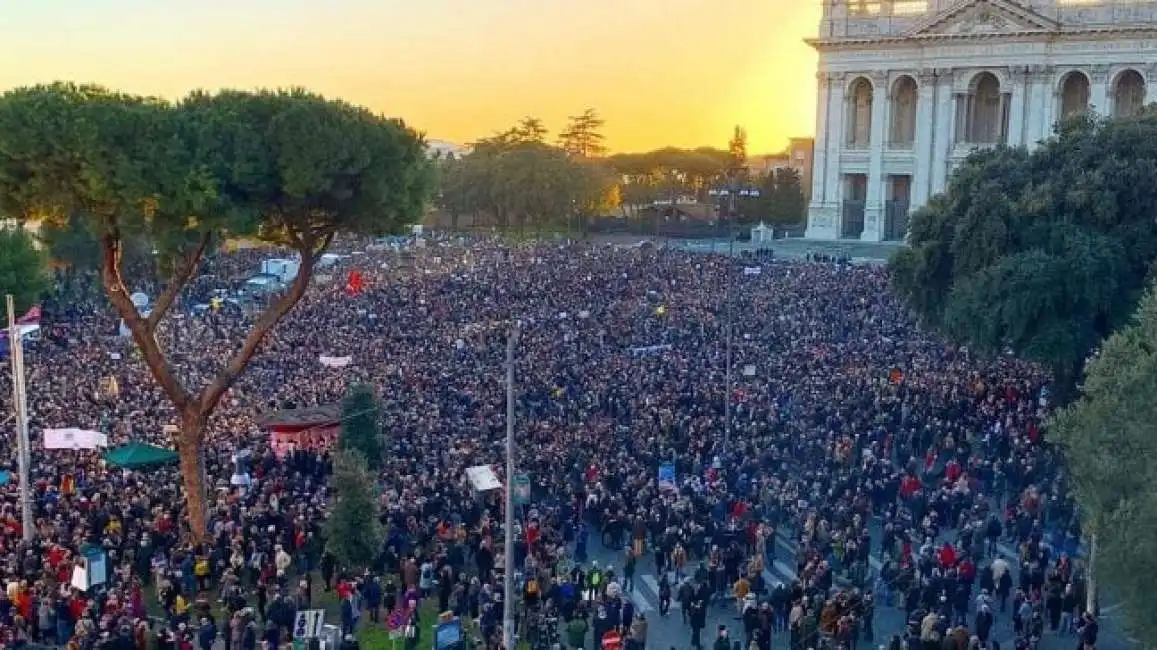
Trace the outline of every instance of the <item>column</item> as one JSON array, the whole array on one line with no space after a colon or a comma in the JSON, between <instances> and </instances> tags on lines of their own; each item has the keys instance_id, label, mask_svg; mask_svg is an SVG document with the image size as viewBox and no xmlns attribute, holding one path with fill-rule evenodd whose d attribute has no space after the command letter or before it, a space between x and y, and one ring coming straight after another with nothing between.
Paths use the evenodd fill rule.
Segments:
<instances>
[{"instance_id":1,"label":"column","mask_svg":"<svg viewBox=\"0 0 1157 650\"><path fill-rule=\"evenodd\" d=\"M861 240L868 241L880 241L883 235L884 197L883 155L886 145L886 126L891 104L887 75L883 73L872 74L873 94L869 158L864 225Z\"/></svg>"},{"instance_id":2,"label":"column","mask_svg":"<svg viewBox=\"0 0 1157 650\"><path fill-rule=\"evenodd\" d=\"M1108 115L1110 110L1108 98L1108 85L1111 68L1107 65L1097 65L1093 67L1091 77L1092 82L1091 87L1091 95L1090 100L1093 110L1102 115Z\"/></svg>"},{"instance_id":3,"label":"column","mask_svg":"<svg viewBox=\"0 0 1157 650\"><path fill-rule=\"evenodd\" d=\"M1026 81L1027 69L1023 66L1012 66L1009 71L1010 87L1011 92L1008 137L1007 144L1013 147L1022 145L1031 140L1026 135L1025 124L1026 100L1030 88Z\"/></svg>"},{"instance_id":4,"label":"column","mask_svg":"<svg viewBox=\"0 0 1157 650\"><path fill-rule=\"evenodd\" d=\"M916 129L913 149L915 159L910 204L912 211L926 205L928 199L935 139L936 101L936 76L933 70L922 70L918 76L918 91Z\"/></svg>"},{"instance_id":5,"label":"column","mask_svg":"<svg viewBox=\"0 0 1157 650\"><path fill-rule=\"evenodd\" d=\"M936 101L937 101L935 130L936 138L933 149L931 171L931 179L928 195L930 197L945 191L947 184L948 157L954 145L955 104L954 89L954 73L952 69L938 69L937 74Z\"/></svg>"},{"instance_id":6,"label":"column","mask_svg":"<svg viewBox=\"0 0 1157 650\"><path fill-rule=\"evenodd\" d=\"M827 151L833 136L829 131L831 104L830 82L826 73L820 71L817 75L817 111L815 132L817 136L816 146L814 150L812 176L811 201L812 205L823 204L826 200L826 171Z\"/></svg>"},{"instance_id":7,"label":"column","mask_svg":"<svg viewBox=\"0 0 1157 650\"><path fill-rule=\"evenodd\" d=\"M841 198L840 179L840 157L844 140L843 125L847 111L846 78L845 73L828 73L826 80L827 93L826 102L826 121L816 133L823 146L816 149L816 159L813 165L813 197L809 209L807 229L804 236L810 239L835 239L837 235L837 216ZM814 193L817 183L822 187L822 197Z\"/></svg>"},{"instance_id":8,"label":"column","mask_svg":"<svg viewBox=\"0 0 1157 650\"><path fill-rule=\"evenodd\" d=\"M1048 94L1047 81L1044 66L1036 65L1029 67L1026 78L1028 93L1026 108L1026 145L1031 149L1048 136L1050 129L1047 112Z\"/></svg>"},{"instance_id":9,"label":"column","mask_svg":"<svg viewBox=\"0 0 1157 650\"><path fill-rule=\"evenodd\" d=\"M1044 109L1045 120L1043 138L1050 137L1059 118L1061 101L1055 67L1047 66L1041 74L1041 81L1044 104Z\"/></svg>"}]
</instances>

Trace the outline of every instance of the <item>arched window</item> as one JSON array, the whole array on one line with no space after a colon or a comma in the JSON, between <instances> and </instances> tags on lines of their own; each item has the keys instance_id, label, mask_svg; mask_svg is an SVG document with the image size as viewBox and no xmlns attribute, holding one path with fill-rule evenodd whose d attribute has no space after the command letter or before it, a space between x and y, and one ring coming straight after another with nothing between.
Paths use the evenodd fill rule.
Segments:
<instances>
[{"instance_id":1,"label":"arched window","mask_svg":"<svg viewBox=\"0 0 1157 650\"><path fill-rule=\"evenodd\" d=\"M985 71L975 78L971 95L968 126L968 142L979 144L996 144L1002 141L1004 113L1000 84L996 76Z\"/></svg>"},{"instance_id":2,"label":"arched window","mask_svg":"<svg viewBox=\"0 0 1157 650\"><path fill-rule=\"evenodd\" d=\"M1089 108L1090 90L1090 84L1088 78L1082 73L1074 70L1066 75L1061 86L1061 119L1086 112Z\"/></svg>"},{"instance_id":3,"label":"arched window","mask_svg":"<svg viewBox=\"0 0 1157 650\"><path fill-rule=\"evenodd\" d=\"M889 141L892 147L903 149L911 148L914 141L916 125L918 96L918 90L916 82L910 76L903 76L896 81L893 87L891 103L891 124Z\"/></svg>"},{"instance_id":4,"label":"arched window","mask_svg":"<svg viewBox=\"0 0 1157 650\"><path fill-rule=\"evenodd\" d=\"M1145 102L1147 87L1144 79L1137 71L1129 69L1123 72L1118 76L1113 89L1113 109L1112 113L1114 117L1132 117L1139 113Z\"/></svg>"},{"instance_id":5,"label":"arched window","mask_svg":"<svg viewBox=\"0 0 1157 650\"><path fill-rule=\"evenodd\" d=\"M849 117L847 129L847 138L849 147L855 149L870 147L873 104L873 88L871 83L868 79L860 77L851 85L849 94L850 104Z\"/></svg>"}]
</instances>

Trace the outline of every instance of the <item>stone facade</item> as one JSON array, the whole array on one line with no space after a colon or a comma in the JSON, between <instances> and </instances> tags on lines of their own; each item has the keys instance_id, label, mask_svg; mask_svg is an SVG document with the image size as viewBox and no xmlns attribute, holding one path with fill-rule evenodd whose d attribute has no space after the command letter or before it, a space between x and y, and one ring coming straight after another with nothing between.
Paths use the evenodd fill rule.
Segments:
<instances>
[{"instance_id":1,"label":"stone facade","mask_svg":"<svg viewBox=\"0 0 1157 650\"><path fill-rule=\"evenodd\" d=\"M945 189L950 172L973 150L1002 144L1031 147L1048 136L1057 120L1074 112L1093 110L1106 115L1129 115L1157 97L1149 84L1157 82L1157 0L823 0L826 6L818 38L807 41L819 51L816 136L807 237L816 239L903 240L907 235L908 214Z\"/></svg>"}]
</instances>

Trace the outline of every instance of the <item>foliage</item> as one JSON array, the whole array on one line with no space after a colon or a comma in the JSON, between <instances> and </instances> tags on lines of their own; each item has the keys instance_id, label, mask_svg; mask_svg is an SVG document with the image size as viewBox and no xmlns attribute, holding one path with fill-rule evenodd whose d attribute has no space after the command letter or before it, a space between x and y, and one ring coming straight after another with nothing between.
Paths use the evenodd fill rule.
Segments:
<instances>
[{"instance_id":1,"label":"foliage","mask_svg":"<svg viewBox=\"0 0 1157 650\"><path fill-rule=\"evenodd\" d=\"M1050 438L1063 445L1076 497L1096 538L1096 580L1111 583L1115 597L1122 598L1130 629L1145 648L1157 644L1157 624L1146 607L1157 595L1152 576L1157 567L1157 437L1152 435L1152 423L1157 420L1157 292L1151 288L1141 301L1133 321L1108 338L1088 364L1079 399L1055 415L1050 425Z\"/></svg>"},{"instance_id":2,"label":"foliage","mask_svg":"<svg viewBox=\"0 0 1157 650\"><path fill-rule=\"evenodd\" d=\"M526 117L507 133L507 137L517 142L543 144L549 132L540 118L532 117Z\"/></svg>"},{"instance_id":3,"label":"foliage","mask_svg":"<svg viewBox=\"0 0 1157 650\"><path fill-rule=\"evenodd\" d=\"M923 323L981 352L998 353L1007 349L1047 365L1054 371L1058 397L1069 395L1087 355L1102 340L1127 320L1138 300L1157 253L1157 225L1152 216L1157 207L1157 186L1150 182L1157 172L1157 114L1150 110L1135 118L1107 120L1086 116L1062 124L1055 135L1033 151L1003 148L973 153L953 176L946 192L913 216L909 248L901 250L891 262L894 286Z\"/></svg>"},{"instance_id":4,"label":"foliage","mask_svg":"<svg viewBox=\"0 0 1157 650\"><path fill-rule=\"evenodd\" d=\"M733 134L728 146L728 173L733 177L737 177L746 176L747 150L747 132L741 127L737 125L734 128Z\"/></svg>"},{"instance_id":5,"label":"foliage","mask_svg":"<svg viewBox=\"0 0 1157 650\"><path fill-rule=\"evenodd\" d=\"M333 473L329 481L329 488L332 496L324 529L327 549L344 569L357 572L372 565L385 539L383 527L379 519L380 505L375 493L377 482L367 466L365 458L356 450L342 450L333 456Z\"/></svg>"},{"instance_id":6,"label":"foliage","mask_svg":"<svg viewBox=\"0 0 1157 650\"><path fill-rule=\"evenodd\" d=\"M577 221L581 229L587 218L606 214L618 205L617 179L611 170L598 161L545 143L545 129L537 118L525 118L518 126L476 143L471 153L459 159L442 162L439 202L441 208L450 214L456 225L458 218L466 214L490 218L493 224L503 227L538 228ZM583 135L572 128L569 147L578 147L584 142L587 150L594 150L603 136L590 129ZM592 129L598 121L592 112L583 128Z\"/></svg>"},{"instance_id":7,"label":"foliage","mask_svg":"<svg viewBox=\"0 0 1157 650\"><path fill-rule=\"evenodd\" d=\"M775 169L762 176L758 185L760 193L758 197L743 200L739 208L741 219L744 223L754 223L763 222L768 224L785 225L802 223L806 215L806 201L799 173L791 168L784 167Z\"/></svg>"},{"instance_id":8,"label":"foliage","mask_svg":"<svg viewBox=\"0 0 1157 650\"><path fill-rule=\"evenodd\" d=\"M582 158L597 158L606 154L605 140L601 130L605 123L593 108L588 108L582 114L570 117L567 126L560 132L558 145L563 151L572 156Z\"/></svg>"},{"instance_id":9,"label":"foliage","mask_svg":"<svg viewBox=\"0 0 1157 650\"><path fill-rule=\"evenodd\" d=\"M339 440L341 449L358 451L365 458L368 468L376 471L381 465L382 456L381 433L381 408L380 403L372 387L363 383L351 387L342 401L342 422Z\"/></svg>"},{"instance_id":10,"label":"foliage","mask_svg":"<svg viewBox=\"0 0 1157 650\"><path fill-rule=\"evenodd\" d=\"M53 262L69 271L94 271L100 269L101 255L101 245L89 225L89 220L78 212L67 217L44 223L39 227L38 238ZM143 279L160 279L157 274L157 261L152 253L153 245L148 236L137 236L124 241L122 249L122 265L127 276Z\"/></svg>"},{"instance_id":11,"label":"foliage","mask_svg":"<svg viewBox=\"0 0 1157 650\"><path fill-rule=\"evenodd\" d=\"M710 201L708 191L724 179L731 160L730 152L706 147L690 150L667 147L646 153L615 154L606 160L623 181L621 190L624 212L631 211L627 216L637 216L638 210L658 200L668 201L672 198L704 202Z\"/></svg>"},{"instance_id":12,"label":"foliage","mask_svg":"<svg viewBox=\"0 0 1157 650\"><path fill-rule=\"evenodd\" d=\"M17 227L0 227L0 299L11 293L17 318L39 301L49 286L46 258L42 251L37 247L35 239L26 229ZM7 326L6 319L3 327Z\"/></svg>"},{"instance_id":13,"label":"foliage","mask_svg":"<svg viewBox=\"0 0 1157 650\"><path fill-rule=\"evenodd\" d=\"M338 233L383 234L397 231L421 216L433 179L420 136L399 121L383 118L356 107L299 90L281 91L194 93L177 105L88 86L61 83L10 90L0 97L0 212L25 219L40 218L57 228L73 228L80 217L100 247L100 277L107 296L128 327L144 361L182 419L178 445L192 531L199 540L206 534L204 468L200 453L206 419L243 371L270 331L299 301L309 285L314 264ZM172 365L157 337L158 327L184 287L195 277L214 239L244 235L293 248L301 260L297 279L258 316L243 342L207 384L191 387ZM131 304L126 249L141 239L157 250L155 267L168 277L147 316Z\"/></svg>"}]
</instances>

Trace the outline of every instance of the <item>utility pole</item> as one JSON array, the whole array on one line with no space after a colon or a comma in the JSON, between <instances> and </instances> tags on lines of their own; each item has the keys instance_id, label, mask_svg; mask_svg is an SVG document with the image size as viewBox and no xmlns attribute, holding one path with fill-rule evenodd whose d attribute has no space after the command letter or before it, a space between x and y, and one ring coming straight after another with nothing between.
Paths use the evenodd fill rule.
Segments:
<instances>
[{"instance_id":1,"label":"utility pole","mask_svg":"<svg viewBox=\"0 0 1157 650\"><path fill-rule=\"evenodd\" d=\"M1087 590L1085 608L1087 612L1095 616L1099 616L1098 589L1097 577L1095 567L1097 559L1097 538L1098 532L1095 526L1089 536L1089 550L1087 564Z\"/></svg>"},{"instance_id":2,"label":"utility pole","mask_svg":"<svg viewBox=\"0 0 1157 650\"><path fill-rule=\"evenodd\" d=\"M6 305L8 317L9 341L9 353L12 371L13 399L16 420L17 436L19 482L23 540L31 543L34 533L29 474L30 466L28 423L22 337L16 321L13 296L9 293L6 297Z\"/></svg>"},{"instance_id":3,"label":"utility pole","mask_svg":"<svg viewBox=\"0 0 1157 650\"><path fill-rule=\"evenodd\" d=\"M726 302L725 321L725 351L726 358L725 381L726 386L723 449L725 453L729 448L732 426L733 372L733 319L734 315L733 298L733 289L735 266L735 221L737 210L737 197L757 197L761 194L757 188L744 187L739 184L736 176L730 175L728 184L723 188L710 190L709 195L719 197L727 197L728 225L728 261L726 271L725 298Z\"/></svg>"},{"instance_id":4,"label":"utility pole","mask_svg":"<svg viewBox=\"0 0 1157 650\"><path fill-rule=\"evenodd\" d=\"M725 378L726 390L724 439L723 449L725 454L729 449L732 424L733 375L733 281L735 262L734 252L735 236L734 223L736 208L736 188L733 184L729 192L729 213L728 217L729 239L728 261L726 277L726 374Z\"/></svg>"},{"instance_id":5,"label":"utility pole","mask_svg":"<svg viewBox=\"0 0 1157 650\"><path fill-rule=\"evenodd\" d=\"M514 456L514 406L515 348L519 333L517 321L512 324L508 335L506 359L506 468L504 542L504 591L503 636L506 650L514 650L515 643L514 588L514 473L515 469Z\"/></svg>"}]
</instances>

